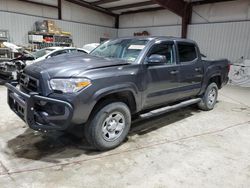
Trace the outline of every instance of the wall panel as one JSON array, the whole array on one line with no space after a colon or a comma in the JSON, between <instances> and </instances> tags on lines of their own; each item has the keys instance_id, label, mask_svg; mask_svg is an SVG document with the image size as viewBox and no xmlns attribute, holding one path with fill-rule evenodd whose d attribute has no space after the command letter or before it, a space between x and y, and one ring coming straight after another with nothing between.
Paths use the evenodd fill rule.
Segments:
<instances>
[{"instance_id":1,"label":"wall panel","mask_svg":"<svg viewBox=\"0 0 250 188\"><path fill-rule=\"evenodd\" d=\"M47 17L56 19L58 17L58 13L57 8L52 8L50 7L37 5L30 3L14 0L0 0L0 10L11 12L22 13L37 16ZM45 4L55 5L56 0L54 1L50 1L46 0L48 1L36 1L38 2L47 3Z\"/></svg>"},{"instance_id":2,"label":"wall panel","mask_svg":"<svg viewBox=\"0 0 250 188\"><path fill-rule=\"evenodd\" d=\"M227 58L233 61L238 59L243 56L245 58L250 58L250 21L243 22L234 22L224 23L202 24L190 25L188 29L188 38L196 41L200 47L201 51L210 58Z\"/></svg>"},{"instance_id":3,"label":"wall panel","mask_svg":"<svg viewBox=\"0 0 250 188\"><path fill-rule=\"evenodd\" d=\"M158 11L153 11L141 13L122 15L120 17L120 28L127 28L142 27L161 26L172 25L176 25L181 24L181 18L175 14L167 10L160 10Z\"/></svg>"},{"instance_id":4,"label":"wall panel","mask_svg":"<svg viewBox=\"0 0 250 188\"><path fill-rule=\"evenodd\" d=\"M133 36L135 32L138 32L147 31L153 36L171 36L180 37L181 35L181 26L163 26L161 27L145 27L135 28L119 29L118 32L118 36L121 37L129 36Z\"/></svg>"},{"instance_id":5,"label":"wall panel","mask_svg":"<svg viewBox=\"0 0 250 188\"><path fill-rule=\"evenodd\" d=\"M64 20L83 23L110 27L114 27L115 23L115 18L109 15L96 11L77 5L64 0L62 0L62 19ZM48 18L57 19L58 19L58 9L56 8L29 3L16 0L0 0L0 10L16 13L21 13L29 15L39 16ZM29 0L34 2L38 2L50 5L57 6L57 0Z\"/></svg>"},{"instance_id":6,"label":"wall panel","mask_svg":"<svg viewBox=\"0 0 250 188\"><path fill-rule=\"evenodd\" d=\"M233 21L246 20L250 20L250 1L248 0L240 0L236 1L232 1L224 2L195 6L193 7L193 11L191 23L193 24L198 23L207 23L220 22Z\"/></svg>"},{"instance_id":7,"label":"wall panel","mask_svg":"<svg viewBox=\"0 0 250 188\"><path fill-rule=\"evenodd\" d=\"M115 18L106 14L89 9L66 1L62 1L62 18L63 20L72 21L78 22L91 24L105 26L110 27L114 27L115 23Z\"/></svg>"}]
</instances>

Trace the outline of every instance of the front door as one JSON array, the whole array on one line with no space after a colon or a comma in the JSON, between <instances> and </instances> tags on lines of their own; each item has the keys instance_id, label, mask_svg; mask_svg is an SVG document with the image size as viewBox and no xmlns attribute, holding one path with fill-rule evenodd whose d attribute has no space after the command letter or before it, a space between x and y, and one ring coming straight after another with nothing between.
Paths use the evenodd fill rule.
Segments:
<instances>
[{"instance_id":1,"label":"front door","mask_svg":"<svg viewBox=\"0 0 250 188\"><path fill-rule=\"evenodd\" d=\"M175 101L178 97L177 92L178 94L179 80L179 65L176 64L176 61L174 43L170 42L162 42L152 46L147 55L146 59L153 55L161 55L166 57L166 62L162 64L144 64L145 78L146 87L144 96L143 100L144 108L148 108L163 105L169 102Z\"/></svg>"}]
</instances>

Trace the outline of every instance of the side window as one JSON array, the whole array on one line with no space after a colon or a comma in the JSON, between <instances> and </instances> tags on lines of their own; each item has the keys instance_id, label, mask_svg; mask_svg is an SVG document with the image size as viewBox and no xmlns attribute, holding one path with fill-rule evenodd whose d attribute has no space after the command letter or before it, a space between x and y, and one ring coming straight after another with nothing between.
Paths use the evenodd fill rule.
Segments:
<instances>
[{"instance_id":1,"label":"side window","mask_svg":"<svg viewBox=\"0 0 250 188\"><path fill-rule=\"evenodd\" d=\"M77 52L84 53L86 54L87 53L83 50L81 50L77 49Z\"/></svg>"},{"instance_id":2,"label":"side window","mask_svg":"<svg viewBox=\"0 0 250 188\"><path fill-rule=\"evenodd\" d=\"M70 48L69 53L77 52L77 50L75 49L71 49Z\"/></svg>"},{"instance_id":3,"label":"side window","mask_svg":"<svg viewBox=\"0 0 250 188\"><path fill-rule=\"evenodd\" d=\"M191 44L178 44L179 58L181 63L188 62L195 60L197 57L197 55L195 45Z\"/></svg>"},{"instance_id":4,"label":"side window","mask_svg":"<svg viewBox=\"0 0 250 188\"><path fill-rule=\"evenodd\" d=\"M155 44L155 45L151 47L150 51L147 57L150 57L152 55L161 55L166 57L166 64L173 64L174 62L174 57L173 44L166 43L163 43L159 44Z\"/></svg>"},{"instance_id":5,"label":"side window","mask_svg":"<svg viewBox=\"0 0 250 188\"><path fill-rule=\"evenodd\" d=\"M62 50L55 52L50 55L52 57L56 56L67 53L69 51L65 50Z\"/></svg>"}]
</instances>

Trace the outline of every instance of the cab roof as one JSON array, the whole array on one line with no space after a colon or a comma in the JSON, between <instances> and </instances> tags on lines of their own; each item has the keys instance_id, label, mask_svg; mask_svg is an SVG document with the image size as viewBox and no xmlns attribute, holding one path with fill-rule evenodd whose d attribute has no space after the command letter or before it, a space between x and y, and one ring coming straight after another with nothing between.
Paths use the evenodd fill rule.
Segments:
<instances>
[{"instance_id":1,"label":"cab roof","mask_svg":"<svg viewBox=\"0 0 250 188\"><path fill-rule=\"evenodd\" d=\"M195 41L189 39L179 38L181 37L165 36L135 36L131 37L121 37L116 39L138 39L153 40L170 40L174 41L183 42L195 43Z\"/></svg>"}]
</instances>

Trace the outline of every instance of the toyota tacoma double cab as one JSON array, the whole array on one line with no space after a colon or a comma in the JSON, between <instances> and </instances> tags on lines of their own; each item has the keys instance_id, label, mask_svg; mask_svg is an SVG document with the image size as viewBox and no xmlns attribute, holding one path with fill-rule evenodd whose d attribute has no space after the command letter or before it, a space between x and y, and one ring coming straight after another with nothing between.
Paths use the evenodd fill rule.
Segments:
<instances>
[{"instance_id":1,"label":"toyota tacoma double cab","mask_svg":"<svg viewBox=\"0 0 250 188\"><path fill-rule=\"evenodd\" d=\"M148 117L163 113L197 103L198 107L203 110L212 110L216 103L219 89L228 82L229 61L225 59L211 61L202 59L198 46L194 41L171 37L131 37L129 38L120 38L107 41L95 49L89 54L75 53L67 54L52 58L27 66L21 76L19 84L15 82L7 83L8 93L8 103L11 109L33 129L41 131L58 130L66 130L71 126L84 126L86 139L96 150L107 150L118 146L124 141L130 129L132 117Z\"/></svg>"}]
</instances>

